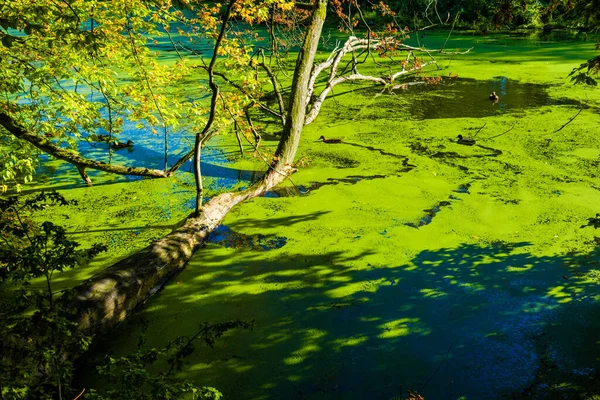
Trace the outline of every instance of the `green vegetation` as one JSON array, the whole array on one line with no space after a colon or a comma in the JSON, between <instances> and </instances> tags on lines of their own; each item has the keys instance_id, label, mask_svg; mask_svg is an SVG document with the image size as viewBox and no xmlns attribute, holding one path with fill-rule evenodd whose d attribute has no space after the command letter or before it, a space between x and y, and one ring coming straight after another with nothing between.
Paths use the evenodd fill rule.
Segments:
<instances>
[{"instance_id":1,"label":"green vegetation","mask_svg":"<svg viewBox=\"0 0 600 400\"><path fill-rule=\"evenodd\" d=\"M297 5L283 1L209 3L116 2L109 7L98 1L31 4L15 0L0 7L0 163L2 186L0 229L0 296L2 309L0 388L3 398L143 399L298 398L591 398L598 390L597 306L598 302L598 221L598 125L597 56L585 36L597 19L594 2L461 2L383 2L373 6L351 1L331 2L327 17L343 31L320 33L326 13L325 1ZM545 33L555 28L579 28L574 40L549 40ZM543 33L479 35L495 29L545 27ZM437 25L441 30L413 31L399 27ZM455 34L458 27L479 33ZM500 99L487 99L493 90Z\"/></svg>"},{"instance_id":2,"label":"green vegetation","mask_svg":"<svg viewBox=\"0 0 600 400\"><path fill-rule=\"evenodd\" d=\"M55 192L42 192L30 198L11 197L0 201L1 218L0 231L5 244L0 252L0 261L3 265L1 293L2 318L0 341L1 355L0 386L2 398L11 399L35 398L39 399L72 398L86 394L86 387L81 391L72 385L72 379L81 358L88 349L92 338L83 334L76 323L74 312L69 306L74 294L68 290L57 291L52 278L67 269L84 266L98 254L107 250L106 246L97 244L88 249L78 250L79 244L67 238L65 229L48 221L39 224L31 219L32 212L76 205ZM187 392L195 399L219 400L221 392L209 387L200 388L176 376L184 365L184 359L194 351L194 342L199 341L213 347L216 340L229 330L239 328L252 328L251 322L232 321L215 324L203 323L194 335L178 337L163 348L138 349L130 355L116 359L108 357L96 366L103 379L96 389L88 389L85 398L96 399L161 399L178 398ZM153 372L147 369L160 360L166 360L168 367L164 372ZM32 279L43 277L44 285L40 287L31 284Z\"/></svg>"},{"instance_id":3,"label":"green vegetation","mask_svg":"<svg viewBox=\"0 0 600 400\"><path fill-rule=\"evenodd\" d=\"M547 32L556 28L578 28L586 31L597 29L600 12L600 5L595 1L573 0L478 0L459 1L441 0L437 1L425 0L392 0L376 4L372 9L383 8L388 9L392 12L380 14L374 13L366 13L367 18L381 19L411 26L416 22L424 26L452 22L453 16L460 16L456 25L461 28L483 32L494 30L501 30L527 28L543 28Z\"/></svg>"},{"instance_id":4,"label":"green vegetation","mask_svg":"<svg viewBox=\"0 0 600 400\"><path fill-rule=\"evenodd\" d=\"M507 36L480 38L457 35L450 40L450 48L476 46L472 53L452 60L449 68L430 73L447 76L450 71L460 77L436 86L410 88L388 93L363 85L348 86L326 105L315 123L306 129L299 151L311 164L293 175L293 184L312 191L301 197L289 181L283 185L297 196L258 198L233 210L223 223L244 240L208 243L189 264L141 313L140 318L148 321L148 340L151 344L176 335L175 324L193 324L199 314L210 320L248 316L256 319L253 333L236 333L215 349L194 354L184 375L198 382L211 382L230 398L276 398L301 391L306 398L364 398L374 393L391 398L401 390L414 389L428 398L446 398L449 392L469 398L496 398L504 394L532 398L562 394L568 398L590 398L584 393L595 392L595 372L584 369L596 365L597 287L598 258L594 229L580 229L597 211L598 201L596 166L600 145L596 134L598 95L593 88L570 85L568 75L574 63L594 50L585 43L561 42L545 43ZM143 329L132 322L111 336L112 347L118 355L135 346L135 337ZM246 245L246 240L263 234L268 242L286 238L285 246L267 251ZM430 223L417 229L406 224L418 224L434 206L447 201ZM474 136L483 148L456 145L456 135ZM491 105L486 95L504 83L500 107ZM319 136L344 138L342 143L329 145L317 140ZM580 100L588 105L565 129L555 132L580 111ZM445 33L428 33L428 41L445 41ZM234 164L245 169L257 169L245 158ZM449 352L448 358L427 386L423 386ZM223 149L234 152L235 142L224 142ZM442 114L445 118L423 118Z\"/></svg>"}]
</instances>

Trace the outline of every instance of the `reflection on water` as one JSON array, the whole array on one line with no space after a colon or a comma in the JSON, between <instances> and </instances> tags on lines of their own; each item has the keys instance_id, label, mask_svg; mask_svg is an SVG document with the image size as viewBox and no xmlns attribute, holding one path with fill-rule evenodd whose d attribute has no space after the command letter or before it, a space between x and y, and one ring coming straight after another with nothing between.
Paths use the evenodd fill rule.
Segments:
<instances>
[{"instance_id":1,"label":"reflection on water","mask_svg":"<svg viewBox=\"0 0 600 400\"><path fill-rule=\"evenodd\" d=\"M386 101L394 101L398 103L398 115L403 115L407 112L416 119L461 118L461 117L480 118L506 113L517 112L521 110L551 105L579 105L577 101L565 98L553 98L546 91L551 85L524 83L502 76L489 80L479 80L463 78L459 78L435 85L414 85L392 91L386 95ZM370 90L358 92L364 96L371 97L380 92L380 87ZM493 90L498 94L499 100L495 103L490 101L488 97Z\"/></svg>"},{"instance_id":2,"label":"reflection on water","mask_svg":"<svg viewBox=\"0 0 600 400\"><path fill-rule=\"evenodd\" d=\"M221 225L211 232L207 240L207 242L221 245L230 248L242 249L261 250L265 251L282 248L287 242L287 238L283 237L276 237L259 234L253 235L246 235L232 231L228 226Z\"/></svg>"}]
</instances>

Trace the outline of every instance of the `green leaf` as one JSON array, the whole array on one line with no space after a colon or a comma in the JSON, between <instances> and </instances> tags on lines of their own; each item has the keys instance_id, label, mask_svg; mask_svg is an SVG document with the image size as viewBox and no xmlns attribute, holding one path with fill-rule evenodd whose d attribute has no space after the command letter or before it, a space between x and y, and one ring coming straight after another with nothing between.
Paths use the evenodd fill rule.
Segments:
<instances>
[{"instance_id":1,"label":"green leaf","mask_svg":"<svg viewBox=\"0 0 600 400\"><path fill-rule=\"evenodd\" d=\"M14 40L15 39L13 36L9 35L4 35L1 40L2 45L7 48L11 48Z\"/></svg>"}]
</instances>

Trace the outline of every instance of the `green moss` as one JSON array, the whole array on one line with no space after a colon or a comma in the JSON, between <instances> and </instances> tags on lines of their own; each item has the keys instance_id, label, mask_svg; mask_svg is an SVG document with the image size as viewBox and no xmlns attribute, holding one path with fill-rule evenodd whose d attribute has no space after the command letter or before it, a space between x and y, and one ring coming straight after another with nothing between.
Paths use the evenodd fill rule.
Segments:
<instances>
[{"instance_id":1,"label":"green moss","mask_svg":"<svg viewBox=\"0 0 600 400\"><path fill-rule=\"evenodd\" d=\"M296 395L311 398L392 398L400 388L417 388L434 375L423 393L426 398L458 398L492 398L528 387L570 379L574 370L596 367L600 351L595 342L598 262L594 229L579 227L600 210L599 144L597 108L585 109L570 124L556 131L577 113L580 99L595 108L600 104L600 91L569 85L566 76L573 66L594 53L591 43L555 43L516 41L503 37L454 36L446 48L476 47L471 53L442 60L440 69L430 73L448 76L449 72L495 84L499 75L524 84L540 85L549 98L569 100L530 107L527 96L520 96L511 113L499 109L485 117L422 118L411 113L410 105L427 96L427 89L365 96L364 84L337 87L335 97L326 102L318 119L305 129L299 152L313 162L292 177L292 183L310 191L303 197L258 198L236 207L224 221L231 230L250 236L287 237L286 246L270 251L228 248L208 243L173 281L140 312L149 323L148 344L153 346L195 330L200 322L238 318L256 320L254 332L231 332L213 349L198 349L183 374L201 385L213 385L231 398L288 398ZM192 197L188 178L142 181L68 189L64 195L81 199L81 205L53 218L70 226L75 237L84 241L115 241L110 253L86 270L63 274L64 285L72 284L169 231L175 222L186 215L185 202ZM129 322L115 334L110 351L122 352L132 348L142 327ZM558 367L556 375L537 382L535 376L548 358ZM262 161L244 156L232 164L246 170L264 170ZM443 108L455 94L436 88L436 107ZM474 136L482 147L457 145L456 135ZM445 41L445 34L428 34L426 43L432 47ZM330 145L316 140L320 136L344 138L342 144ZM234 138L222 138L227 149L235 149ZM486 92L472 93L488 106ZM366 65L363 73L376 73L376 67ZM275 141L264 141L264 147L273 149Z\"/></svg>"}]
</instances>

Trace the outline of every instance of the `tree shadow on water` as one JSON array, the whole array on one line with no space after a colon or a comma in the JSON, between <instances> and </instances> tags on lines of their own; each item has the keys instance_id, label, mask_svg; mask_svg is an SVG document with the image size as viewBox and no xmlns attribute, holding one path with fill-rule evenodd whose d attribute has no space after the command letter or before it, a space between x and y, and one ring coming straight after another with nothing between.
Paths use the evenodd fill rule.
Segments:
<instances>
[{"instance_id":1,"label":"tree shadow on water","mask_svg":"<svg viewBox=\"0 0 600 400\"><path fill-rule=\"evenodd\" d=\"M592 375L600 352L593 331L599 327L596 283L588 278L596 263L597 253L559 256L538 256L528 252L529 243L463 244L456 247L422 251L405 264L368 263L374 252L336 250L293 253L285 247L267 252L243 249L224 249L211 243L200 251L180 275L147 305L141 316L149 321L148 339L152 345L192 332L201 321L221 321L231 319L255 320L254 332L231 332L212 349L200 347L191 358L185 375L200 384L217 386L229 399L286 398L390 399L405 393L407 389L416 390L427 399L457 399L534 398L552 389L552 383L575 382L577 377ZM131 347L140 329L133 321L118 329L113 338L121 349ZM561 391L565 394L576 397L575 392Z\"/></svg>"}]
</instances>

